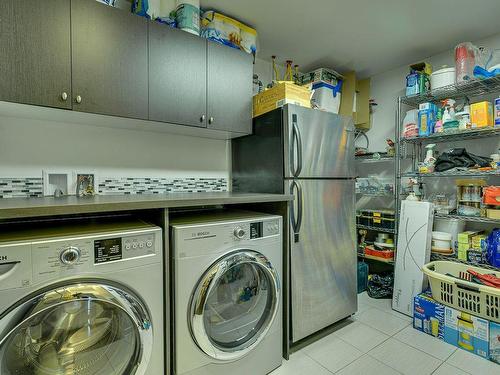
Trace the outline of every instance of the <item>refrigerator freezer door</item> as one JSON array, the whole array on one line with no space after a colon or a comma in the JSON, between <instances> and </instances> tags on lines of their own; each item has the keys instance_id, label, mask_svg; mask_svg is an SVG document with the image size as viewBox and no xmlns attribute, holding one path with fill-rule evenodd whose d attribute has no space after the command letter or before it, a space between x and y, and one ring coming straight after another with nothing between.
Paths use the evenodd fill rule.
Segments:
<instances>
[{"instance_id":1,"label":"refrigerator freezer door","mask_svg":"<svg viewBox=\"0 0 500 375\"><path fill-rule=\"evenodd\" d=\"M291 191L296 197L291 210L290 236L291 248L290 258L291 266L291 295L292 341L296 342L352 314L357 310L355 229L354 180L305 180L295 179L285 181L285 192Z\"/></svg>"},{"instance_id":2,"label":"refrigerator freezer door","mask_svg":"<svg viewBox=\"0 0 500 375\"><path fill-rule=\"evenodd\" d=\"M354 126L351 118L338 115L318 110L314 110L294 105L287 105L284 110L285 130L287 134L284 153L285 165L285 177L312 178L316 177L323 178L333 177L338 178L354 177Z\"/></svg>"}]
</instances>

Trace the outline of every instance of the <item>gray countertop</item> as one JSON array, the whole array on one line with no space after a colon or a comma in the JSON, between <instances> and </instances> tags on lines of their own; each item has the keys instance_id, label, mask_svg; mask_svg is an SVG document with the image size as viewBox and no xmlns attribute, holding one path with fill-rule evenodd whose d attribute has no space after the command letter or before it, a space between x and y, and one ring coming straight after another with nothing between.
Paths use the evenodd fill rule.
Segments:
<instances>
[{"instance_id":1,"label":"gray countertop","mask_svg":"<svg viewBox=\"0 0 500 375\"><path fill-rule=\"evenodd\" d=\"M57 198L48 197L40 198L10 198L0 199L0 219L10 219L43 216L90 213L165 208L238 204L292 201L293 197L289 195L221 192L211 193L177 193L146 195L129 195L78 197L72 196Z\"/></svg>"}]
</instances>

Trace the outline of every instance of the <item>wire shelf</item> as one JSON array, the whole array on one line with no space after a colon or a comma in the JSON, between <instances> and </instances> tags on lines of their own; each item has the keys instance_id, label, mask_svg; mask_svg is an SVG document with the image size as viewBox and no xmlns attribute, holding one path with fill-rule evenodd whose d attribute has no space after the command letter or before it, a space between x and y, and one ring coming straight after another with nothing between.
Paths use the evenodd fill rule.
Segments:
<instances>
[{"instance_id":1,"label":"wire shelf","mask_svg":"<svg viewBox=\"0 0 500 375\"><path fill-rule=\"evenodd\" d=\"M384 233L396 234L396 230L394 229L381 228L369 226L361 225L362 224L358 224L356 225L358 229L363 229L371 231L376 231Z\"/></svg>"},{"instance_id":2,"label":"wire shelf","mask_svg":"<svg viewBox=\"0 0 500 375\"><path fill-rule=\"evenodd\" d=\"M357 155L359 156L355 156L355 160L362 163L374 163L383 162L394 161L395 159L394 157L384 156L383 156L379 158L375 158L371 155Z\"/></svg>"},{"instance_id":3,"label":"wire shelf","mask_svg":"<svg viewBox=\"0 0 500 375\"><path fill-rule=\"evenodd\" d=\"M460 131L451 132L443 133L435 133L428 136L421 137L401 138L401 143L407 143L434 142L436 143L441 142L464 141L471 139L475 139L491 137L500 135L500 128L489 128L485 129L471 129Z\"/></svg>"},{"instance_id":4,"label":"wire shelf","mask_svg":"<svg viewBox=\"0 0 500 375\"><path fill-rule=\"evenodd\" d=\"M461 177L459 176L477 177L500 176L500 172L496 170L485 171L473 170L451 170L443 172L423 173L413 172L405 173L401 174L401 177Z\"/></svg>"},{"instance_id":5,"label":"wire shelf","mask_svg":"<svg viewBox=\"0 0 500 375\"><path fill-rule=\"evenodd\" d=\"M357 253L357 256L365 259L377 261L382 263L394 265L394 261L393 259L389 260L385 260L385 259L368 255L359 253Z\"/></svg>"},{"instance_id":6,"label":"wire shelf","mask_svg":"<svg viewBox=\"0 0 500 375\"><path fill-rule=\"evenodd\" d=\"M432 253L431 256L431 261L435 261L440 260L456 262L458 263L471 265L472 266L476 266L496 271L500 271L500 268L487 264L470 262L462 260L459 259L454 256L456 255L451 255L447 256L442 254Z\"/></svg>"},{"instance_id":7,"label":"wire shelf","mask_svg":"<svg viewBox=\"0 0 500 375\"><path fill-rule=\"evenodd\" d=\"M492 224L500 224L500 220L497 219L493 219L485 217L461 216L463 215L450 214L446 215L447 214L435 214L434 216L435 218L444 219L458 219L470 222L474 222Z\"/></svg>"},{"instance_id":8,"label":"wire shelf","mask_svg":"<svg viewBox=\"0 0 500 375\"><path fill-rule=\"evenodd\" d=\"M394 198L395 196L395 194L393 193L370 193L356 192L357 196L358 195L369 197L387 197Z\"/></svg>"},{"instance_id":9,"label":"wire shelf","mask_svg":"<svg viewBox=\"0 0 500 375\"><path fill-rule=\"evenodd\" d=\"M422 94L400 97L401 103L413 106L415 107L422 103L429 102L435 102L449 98L454 99L468 97L474 97L491 94L498 92L500 92L500 76L484 79L477 79L462 83L454 84L430 91Z\"/></svg>"}]
</instances>

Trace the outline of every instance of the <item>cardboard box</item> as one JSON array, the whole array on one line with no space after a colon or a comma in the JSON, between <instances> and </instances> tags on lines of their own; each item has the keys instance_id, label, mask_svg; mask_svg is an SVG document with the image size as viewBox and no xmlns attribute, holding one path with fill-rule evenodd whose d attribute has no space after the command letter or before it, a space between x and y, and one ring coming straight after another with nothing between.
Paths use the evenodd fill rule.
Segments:
<instances>
[{"instance_id":1,"label":"cardboard box","mask_svg":"<svg viewBox=\"0 0 500 375\"><path fill-rule=\"evenodd\" d=\"M491 102L487 101L480 102L471 104L470 109L470 116L472 128L476 128L494 126L493 111L493 106Z\"/></svg>"},{"instance_id":2,"label":"cardboard box","mask_svg":"<svg viewBox=\"0 0 500 375\"><path fill-rule=\"evenodd\" d=\"M445 306L432 299L431 291L428 291L415 296L414 303L413 326L416 329L438 338L444 341L444 326Z\"/></svg>"},{"instance_id":3,"label":"cardboard box","mask_svg":"<svg viewBox=\"0 0 500 375\"><path fill-rule=\"evenodd\" d=\"M469 245L469 249L472 245L472 238L475 236L479 235L481 232L482 231L463 231L465 232L460 232L458 235L458 243L465 244Z\"/></svg>"},{"instance_id":4,"label":"cardboard box","mask_svg":"<svg viewBox=\"0 0 500 375\"><path fill-rule=\"evenodd\" d=\"M414 306L414 297L422 292L428 285L428 281L425 275L421 270L424 265L429 262L430 258L432 233L434 213L434 208L432 204L428 202L418 202L403 200L401 206L398 235L397 252L395 268L395 276L392 305L393 309L409 316L413 316Z\"/></svg>"},{"instance_id":5,"label":"cardboard box","mask_svg":"<svg viewBox=\"0 0 500 375\"><path fill-rule=\"evenodd\" d=\"M494 362L500 364L500 324L490 321L489 326L489 359Z\"/></svg>"},{"instance_id":6,"label":"cardboard box","mask_svg":"<svg viewBox=\"0 0 500 375\"><path fill-rule=\"evenodd\" d=\"M457 257L459 260L463 260L466 261L467 259L467 252L469 251L470 247L470 245L466 243L465 244L459 242L458 244L457 253Z\"/></svg>"},{"instance_id":7,"label":"cardboard box","mask_svg":"<svg viewBox=\"0 0 500 375\"><path fill-rule=\"evenodd\" d=\"M332 69L323 68L319 68L315 70L304 74L303 74L301 78L301 85L307 85L319 81L323 81L332 85L337 86L338 82L343 80L344 77L339 73Z\"/></svg>"},{"instance_id":8,"label":"cardboard box","mask_svg":"<svg viewBox=\"0 0 500 375\"><path fill-rule=\"evenodd\" d=\"M445 318L444 341L450 344L485 358L489 358L489 342L490 338L489 333L489 323L487 320L473 316L467 313L461 312L447 306L445 308Z\"/></svg>"},{"instance_id":9,"label":"cardboard box","mask_svg":"<svg viewBox=\"0 0 500 375\"><path fill-rule=\"evenodd\" d=\"M486 240L487 236L483 234L479 235L476 235L472 237L471 246L472 249L479 250L486 250Z\"/></svg>"},{"instance_id":10,"label":"cardboard box","mask_svg":"<svg viewBox=\"0 0 500 375\"><path fill-rule=\"evenodd\" d=\"M297 85L292 82L284 81L285 82L280 82L271 88L264 91L258 94L253 97L253 117L256 117L265 113L269 112L286 104L292 104L299 105L304 107L311 108L310 100L311 98L311 92L308 88Z\"/></svg>"}]
</instances>

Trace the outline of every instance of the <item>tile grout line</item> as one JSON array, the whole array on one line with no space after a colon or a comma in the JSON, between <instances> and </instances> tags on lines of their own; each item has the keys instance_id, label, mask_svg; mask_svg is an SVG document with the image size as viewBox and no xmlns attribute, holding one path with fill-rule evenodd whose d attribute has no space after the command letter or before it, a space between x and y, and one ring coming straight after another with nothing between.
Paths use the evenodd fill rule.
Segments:
<instances>
[{"instance_id":1,"label":"tile grout line","mask_svg":"<svg viewBox=\"0 0 500 375\"><path fill-rule=\"evenodd\" d=\"M392 337L393 339L418 351L432 357L433 358L438 360L442 362L444 362L447 360L443 360L418 348L415 347L407 343L402 341L395 337Z\"/></svg>"},{"instance_id":2,"label":"tile grout line","mask_svg":"<svg viewBox=\"0 0 500 375\"><path fill-rule=\"evenodd\" d=\"M303 354L306 356L318 365L324 369L328 372L332 374L336 374L334 373L320 363L310 356L309 357L308 353L304 351Z\"/></svg>"},{"instance_id":3,"label":"tile grout line","mask_svg":"<svg viewBox=\"0 0 500 375\"><path fill-rule=\"evenodd\" d=\"M379 363L380 363L392 369L398 373L403 375L403 373L402 373L398 370L387 364L382 362L376 358L371 355L367 353L365 354L367 355L371 358Z\"/></svg>"}]
</instances>

